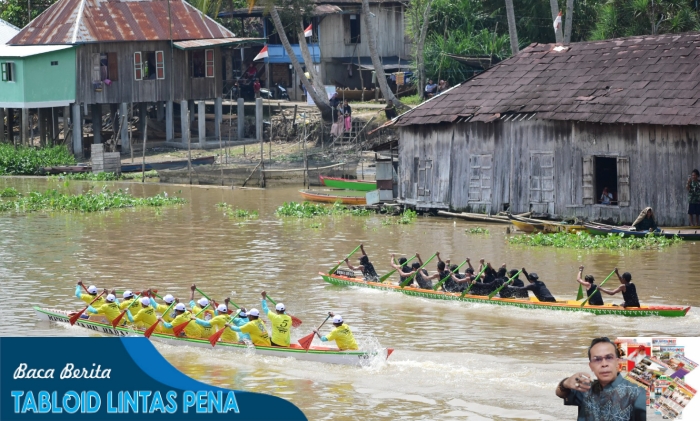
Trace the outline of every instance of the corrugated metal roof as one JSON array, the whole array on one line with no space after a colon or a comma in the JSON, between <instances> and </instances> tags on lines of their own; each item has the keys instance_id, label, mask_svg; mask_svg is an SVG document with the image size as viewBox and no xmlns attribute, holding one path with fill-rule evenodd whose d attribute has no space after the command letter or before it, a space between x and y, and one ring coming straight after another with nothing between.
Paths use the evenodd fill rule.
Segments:
<instances>
[{"instance_id":1,"label":"corrugated metal roof","mask_svg":"<svg viewBox=\"0 0 700 421\"><path fill-rule=\"evenodd\" d=\"M222 47L225 46L246 44L247 45L261 45L265 43L265 38L220 38L218 39L199 40L181 41L175 42L173 43L176 48L183 50L198 49L216 46Z\"/></svg>"},{"instance_id":2,"label":"corrugated metal roof","mask_svg":"<svg viewBox=\"0 0 700 421\"><path fill-rule=\"evenodd\" d=\"M520 53L404 114L392 122L399 126L446 123L451 123L465 117L471 117L471 121L490 122L512 113L531 116L535 113L537 119L563 120L608 123L675 125L700 125L700 33L691 33L633 37L591 42L572 43L568 48L551 44L532 44Z\"/></svg>"},{"instance_id":3,"label":"corrugated metal roof","mask_svg":"<svg viewBox=\"0 0 700 421\"><path fill-rule=\"evenodd\" d=\"M170 39L170 30L168 8L172 17L172 39L176 41L219 38L234 38L234 34L182 0L59 0L22 30L7 44L16 45L40 45L130 41L162 41Z\"/></svg>"},{"instance_id":4,"label":"corrugated metal roof","mask_svg":"<svg viewBox=\"0 0 700 421\"><path fill-rule=\"evenodd\" d=\"M219 18L238 17L259 17L267 15L268 11L265 10L266 8L262 6L256 6L251 9L246 8L242 8L231 10L221 11L218 16ZM338 6L325 4L319 4L314 6L313 16L322 16L342 13L342 9Z\"/></svg>"},{"instance_id":5,"label":"corrugated metal roof","mask_svg":"<svg viewBox=\"0 0 700 421\"><path fill-rule=\"evenodd\" d=\"M72 45L28 46L20 46L0 45L0 57L27 57L52 52L72 48Z\"/></svg>"},{"instance_id":6,"label":"corrugated metal roof","mask_svg":"<svg viewBox=\"0 0 700 421\"><path fill-rule=\"evenodd\" d=\"M18 33L20 29L6 21L0 19L0 45L6 43Z\"/></svg>"}]
</instances>

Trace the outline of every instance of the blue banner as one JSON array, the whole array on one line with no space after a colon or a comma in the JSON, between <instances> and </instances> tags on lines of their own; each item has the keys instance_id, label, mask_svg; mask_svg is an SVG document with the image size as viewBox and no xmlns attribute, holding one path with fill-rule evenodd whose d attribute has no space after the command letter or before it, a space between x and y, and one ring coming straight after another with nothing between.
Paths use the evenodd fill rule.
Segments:
<instances>
[{"instance_id":1,"label":"blue banner","mask_svg":"<svg viewBox=\"0 0 700 421\"><path fill-rule=\"evenodd\" d=\"M177 370L161 356L148 339L141 337L109 338L94 338L32 337L26 338L4 337L0 339L0 421L17 420L181 420L219 419L236 420L307 420L304 415L294 404L274 396L219 388L196 381Z\"/></svg>"}]
</instances>

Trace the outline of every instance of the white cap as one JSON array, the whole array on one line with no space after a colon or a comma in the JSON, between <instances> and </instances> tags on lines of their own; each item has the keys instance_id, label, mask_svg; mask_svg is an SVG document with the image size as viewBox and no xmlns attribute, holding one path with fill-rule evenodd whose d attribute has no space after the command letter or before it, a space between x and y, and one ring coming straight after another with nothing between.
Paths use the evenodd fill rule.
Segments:
<instances>
[{"instance_id":1,"label":"white cap","mask_svg":"<svg viewBox=\"0 0 700 421\"><path fill-rule=\"evenodd\" d=\"M343 323L343 319L342 316L338 315L335 315L333 318L333 323Z\"/></svg>"},{"instance_id":2,"label":"white cap","mask_svg":"<svg viewBox=\"0 0 700 421\"><path fill-rule=\"evenodd\" d=\"M142 297L140 301L141 301L142 305L146 306L150 305L150 298L146 297Z\"/></svg>"},{"instance_id":3,"label":"white cap","mask_svg":"<svg viewBox=\"0 0 700 421\"><path fill-rule=\"evenodd\" d=\"M169 304L170 304L176 299L170 294L168 294L163 297L163 301Z\"/></svg>"},{"instance_id":4,"label":"white cap","mask_svg":"<svg viewBox=\"0 0 700 421\"><path fill-rule=\"evenodd\" d=\"M221 304L217 307L217 311L221 313L227 313L227 308L225 304Z\"/></svg>"},{"instance_id":5,"label":"white cap","mask_svg":"<svg viewBox=\"0 0 700 421\"><path fill-rule=\"evenodd\" d=\"M276 308L277 311L285 311L285 307L283 303L277 303L275 308Z\"/></svg>"},{"instance_id":6,"label":"white cap","mask_svg":"<svg viewBox=\"0 0 700 421\"><path fill-rule=\"evenodd\" d=\"M198 300L198 304L202 307L206 306L210 303L209 302L206 298L201 298Z\"/></svg>"},{"instance_id":7,"label":"white cap","mask_svg":"<svg viewBox=\"0 0 700 421\"><path fill-rule=\"evenodd\" d=\"M258 309L254 308L250 310L249 309L248 314L249 316L253 316L258 317L260 313L259 313Z\"/></svg>"},{"instance_id":8,"label":"white cap","mask_svg":"<svg viewBox=\"0 0 700 421\"><path fill-rule=\"evenodd\" d=\"M174 309L180 311L185 311L186 309L185 304L183 303L179 303L175 305Z\"/></svg>"},{"instance_id":9,"label":"white cap","mask_svg":"<svg viewBox=\"0 0 700 421\"><path fill-rule=\"evenodd\" d=\"M115 295L111 294L108 294L106 297L106 301L109 302L114 302L116 298Z\"/></svg>"},{"instance_id":10,"label":"white cap","mask_svg":"<svg viewBox=\"0 0 700 421\"><path fill-rule=\"evenodd\" d=\"M88 293L92 294L96 294L97 292L97 287L94 285L92 285L87 288Z\"/></svg>"},{"instance_id":11,"label":"white cap","mask_svg":"<svg viewBox=\"0 0 700 421\"><path fill-rule=\"evenodd\" d=\"M127 290L123 292L123 298L126 299L132 297L134 295L131 290Z\"/></svg>"},{"instance_id":12,"label":"white cap","mask_svg":"<svg viewBox=\"0 0 700 421\"><path fill-rule=\"evenodd\" d=\"M246 318L247 316L247 315L246 311L241 310L240 312L239 310L238 317L241 318Z\"/></svg>"}]
</instances>

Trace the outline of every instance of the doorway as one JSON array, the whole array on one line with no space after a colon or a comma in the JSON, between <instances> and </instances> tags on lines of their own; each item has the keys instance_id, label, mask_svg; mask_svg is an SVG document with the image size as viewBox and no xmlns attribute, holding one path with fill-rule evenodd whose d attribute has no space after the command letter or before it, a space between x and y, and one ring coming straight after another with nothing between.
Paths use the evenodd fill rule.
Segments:
<instances>
[{"instance_id":1,"label":"doorway","mask_svg":"<svg viewBox=\"0 0 700 421\"><path fill-rule=\"evenodd\" d=\"M595 199L594 203L600 203L600 199L604 188L607 188L609 193L613 195L612 201L615 205L618 200L617 184L618 185L617 157L611 157L595 156Z\"/></svg>"}]
</instances>

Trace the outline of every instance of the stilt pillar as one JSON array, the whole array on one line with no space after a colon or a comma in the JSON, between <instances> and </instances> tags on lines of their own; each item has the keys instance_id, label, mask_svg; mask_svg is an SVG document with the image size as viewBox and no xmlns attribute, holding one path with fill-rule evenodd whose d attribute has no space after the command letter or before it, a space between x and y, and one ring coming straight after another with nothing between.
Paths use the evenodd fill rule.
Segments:
<instances>
[{"instance_id":1,"label":"stilt pillar","mask_svg":"<svg viewBox=\"0 0 700 421\"><path fill-rule=\"evenodd\" d=\"M188 138L189 123L188 118L188 110L189 104L187 100L180 101L181 126L181 136L183 145L187 146Z\"/></svg>"},{"instance_id":2,"label":"stilt pillar","mask_svg":"<svg viewBox=\"0 0 700 421\"><path fill-rule=\"evenodd\" d=\"M198 136L200 147L203 147L206 141L206 126L205 101L198 101Z\"/></svg>"},{"instance_id":3,"label":"stilt pillar","mask_svg":"<svg viewBox=\"0 0 700 421\"><path fill-rule=\"evenodd\" d=\"M165 108L166 134L166 141L171 143L174 139L174 112L173 108L174 104L173 101L166 101L165 104Z\"/></svg>"},{"instance_id":4,"label":"stilt pillar","mask_svg":"<svg viewBox=\"0 0 700 421\"><path fill-rule=\"evenodd\" d=\"M244 139L245 131L244 133L245 115L244 98L237 98L237 119L238 139L240 140Z\"/></svg>"}]
</instances>

